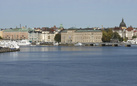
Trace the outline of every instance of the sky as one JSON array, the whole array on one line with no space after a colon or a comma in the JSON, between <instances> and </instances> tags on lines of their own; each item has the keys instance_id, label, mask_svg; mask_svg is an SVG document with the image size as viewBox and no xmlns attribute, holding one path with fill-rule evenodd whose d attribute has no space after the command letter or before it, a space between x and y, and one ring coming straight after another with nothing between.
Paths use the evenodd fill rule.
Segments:
<instances>
[{"instance_id":1,"label":"sky","mask_svg":"<svg viewBox=\"0 0 137 86\"><path fill-rule=\"evenodd\" d=\"M130 26L137 27L137 0L0 0L0 28L11 28L20 27L20 23L23 26L28 25L26 26L31 28L36 27L51 27L55 25L58 27L61 25L59 24L63 24L64 28L77 27L77 28L96 27L102 27L102 25L107 28L108 27L112 27L119 26L119 25L123 17L128 28Z\"/></svg>"}]
</instances>

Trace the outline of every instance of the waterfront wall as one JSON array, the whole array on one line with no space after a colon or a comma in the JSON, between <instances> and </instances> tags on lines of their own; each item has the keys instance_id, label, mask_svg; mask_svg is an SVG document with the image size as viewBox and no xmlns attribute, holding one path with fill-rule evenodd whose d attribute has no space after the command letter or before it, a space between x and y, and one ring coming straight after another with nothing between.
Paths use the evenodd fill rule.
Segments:
<instances>
[{"instance_id":1,"label":"waterfront wall","mask_svg":"<svg viewBox=\"0 0 137 86\"><path fill-rule=\"evenodd\" d=\"M21 51L19 50L21 49L16 49L4 48L0 48L0 53L11 52Z\"/></svg>"}]
</instances>

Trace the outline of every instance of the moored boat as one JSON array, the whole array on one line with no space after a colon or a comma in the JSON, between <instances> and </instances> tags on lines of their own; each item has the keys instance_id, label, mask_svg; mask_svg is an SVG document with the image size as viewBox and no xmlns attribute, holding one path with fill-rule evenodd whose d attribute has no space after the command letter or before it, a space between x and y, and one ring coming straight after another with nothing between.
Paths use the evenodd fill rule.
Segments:
<instances>
[{"instance_id":1,"label":"moored boat","mask_svg":"<svg viewBox=\"0 0 137 86\"><path fill-rule=\"evenodd\" d=\"M19 46L27 46L31 44L28 40L22 40L18 42L17 42Z\"/></svg>"},{"instance_id":2,"label":"moored boat","mask_svg":"<svg viewBox=\"0 0 137 86\"><path fill-rule=\"evenodd\" d=\"M77 43L73 46L83 46L83 44L81 43Z\"/></svg>"}]
</instances>

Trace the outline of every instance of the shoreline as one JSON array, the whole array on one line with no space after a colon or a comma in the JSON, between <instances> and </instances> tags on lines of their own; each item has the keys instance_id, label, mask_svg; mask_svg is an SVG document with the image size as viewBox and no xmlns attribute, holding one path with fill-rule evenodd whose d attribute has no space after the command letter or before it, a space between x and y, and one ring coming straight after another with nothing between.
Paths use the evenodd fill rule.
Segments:
<instances>
[{"instance_id":1,"label":"shoreline","mask_svg":"<svg viewBox=\"0 0 137 86\"><path fill-rule=\"evenodd\" d=\"M16 49L4 48L0 48L0 53L13 52L20 51L20 49Z\"/></svg>"}]
</instances>

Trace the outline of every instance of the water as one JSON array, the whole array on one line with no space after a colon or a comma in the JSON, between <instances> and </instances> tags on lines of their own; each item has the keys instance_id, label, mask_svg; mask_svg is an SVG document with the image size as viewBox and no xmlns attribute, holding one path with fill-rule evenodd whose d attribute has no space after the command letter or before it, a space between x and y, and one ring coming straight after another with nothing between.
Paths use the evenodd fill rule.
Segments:
<instances>
[{"instance_id":1,"label":"water","mask_svg":"<svg viewBox=\"0 0 137 86\"><path fill-rule=\"evenodd\" d=\"M45 46L32 46L28 47L21 47L21 51L20 52L0 53L0 86L137 86L137 47L77 47Z\"/></svg>"}]
</instances>

